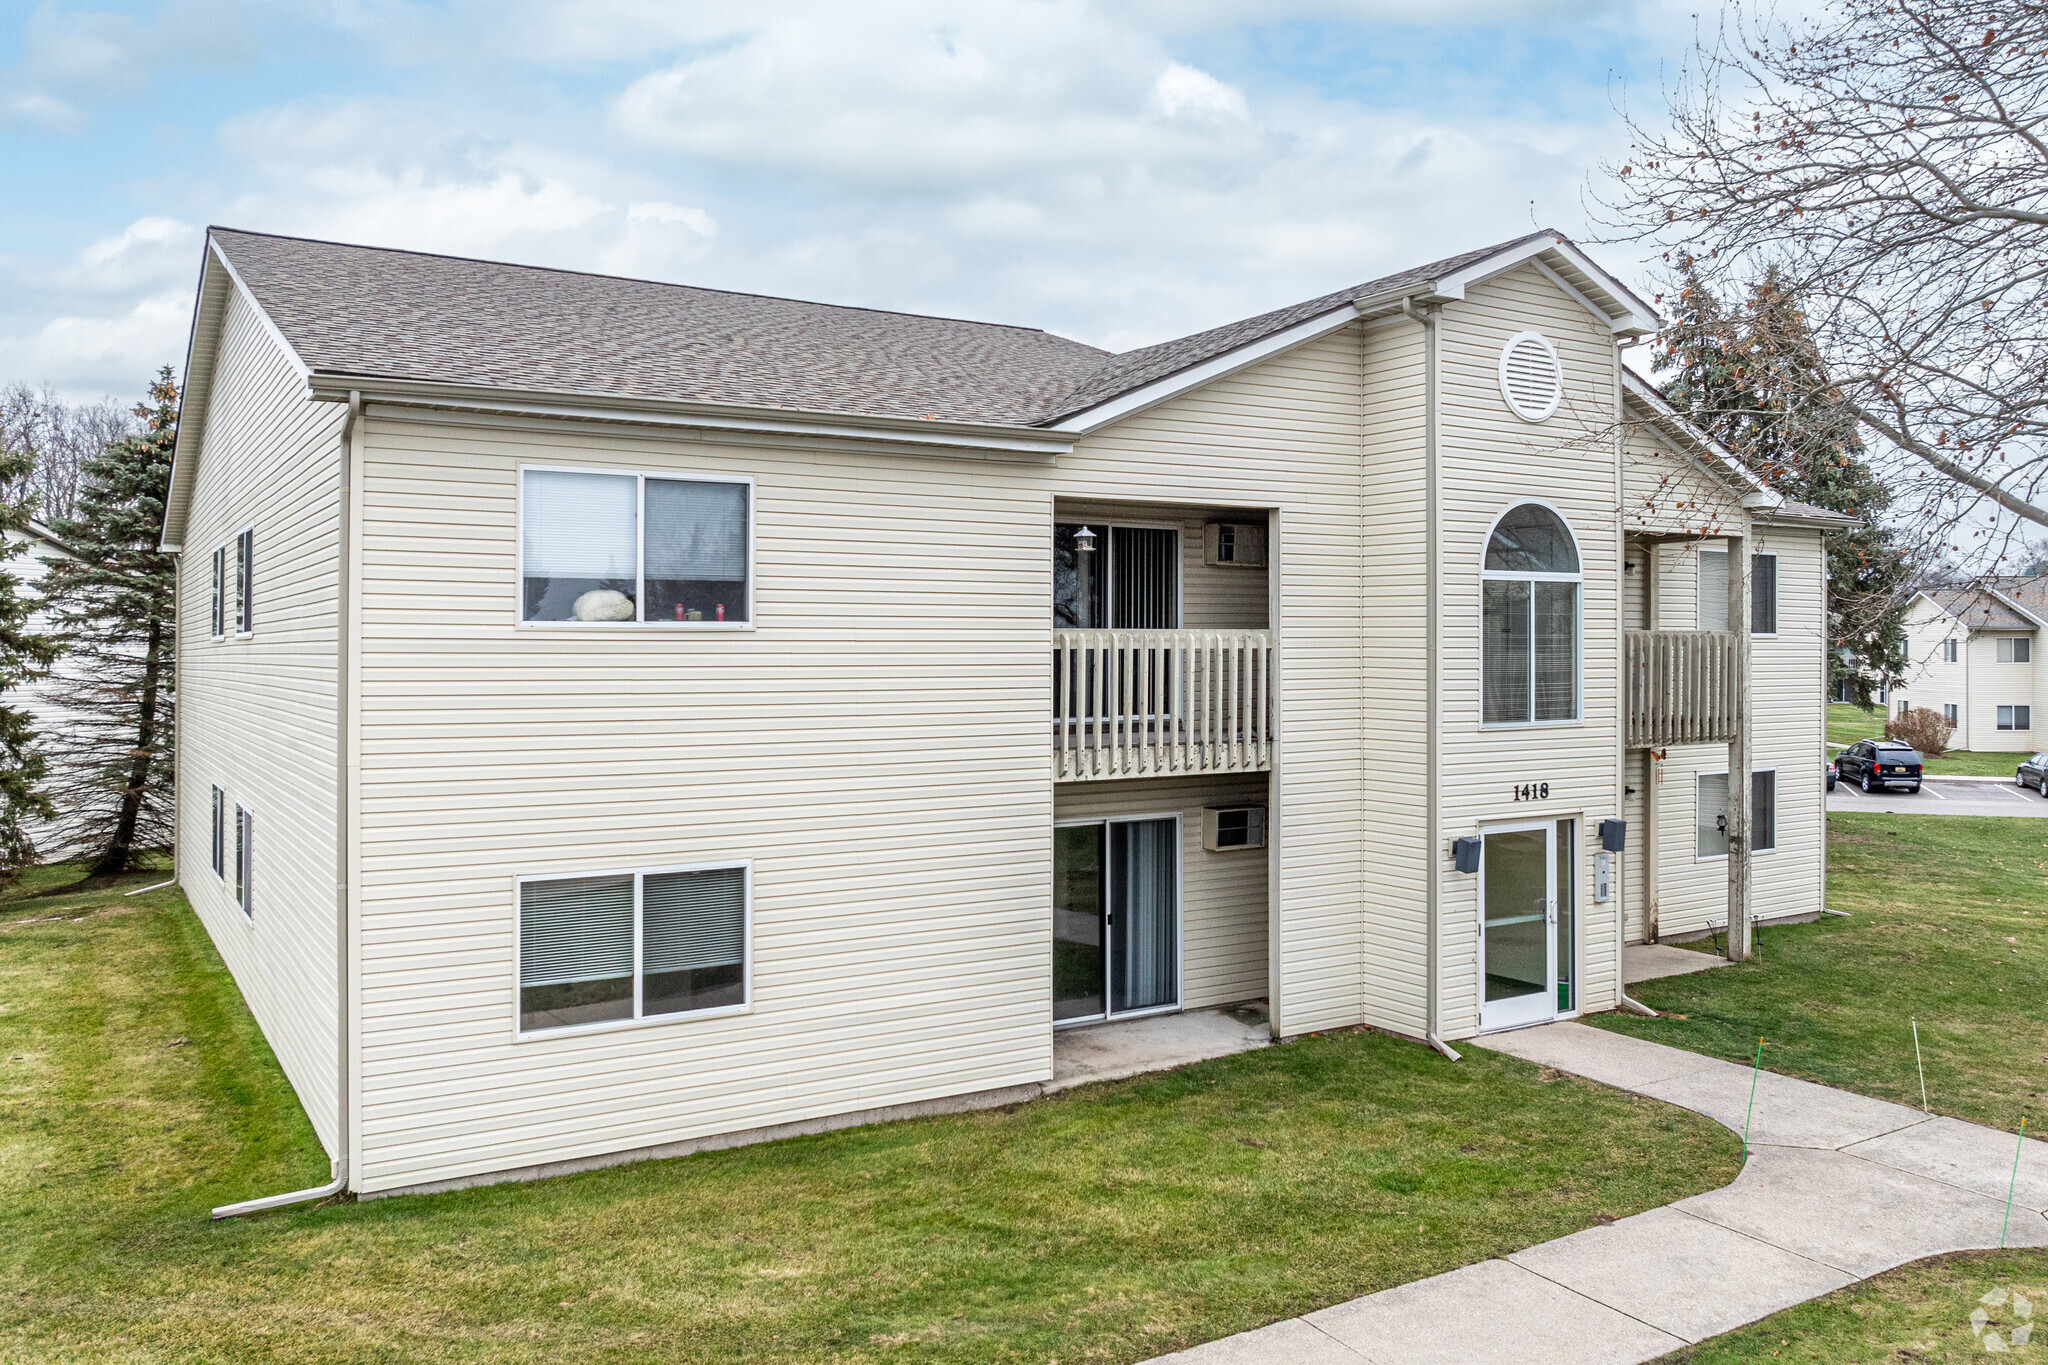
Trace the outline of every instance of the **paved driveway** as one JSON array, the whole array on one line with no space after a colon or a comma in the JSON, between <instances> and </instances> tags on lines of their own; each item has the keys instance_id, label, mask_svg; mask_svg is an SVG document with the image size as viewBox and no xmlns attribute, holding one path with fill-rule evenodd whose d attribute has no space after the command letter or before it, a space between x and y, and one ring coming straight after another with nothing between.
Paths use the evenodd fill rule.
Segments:
<instances>
[{"instance_id":1,"label":"paved driveway","mask_svg":"<svg viewBox=\"0 0 2048 1365\"><path fill-rule=\"evenodd\" d=\"M1829 811L1856 810L1909 814L2048 817L2048 800L2032 790L2022 790L2010 781L1989 782L1935 781L1925 782L1918 794L1895 790L1868 795L1849 783L1838 783L1835 791L1827 796Z\"/></svg>"}]
</instances>

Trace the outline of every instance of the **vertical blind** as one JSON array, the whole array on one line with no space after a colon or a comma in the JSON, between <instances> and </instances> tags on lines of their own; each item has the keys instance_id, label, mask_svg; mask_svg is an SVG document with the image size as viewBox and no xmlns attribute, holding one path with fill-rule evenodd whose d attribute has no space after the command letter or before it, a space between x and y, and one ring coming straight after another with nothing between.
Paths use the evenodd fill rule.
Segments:
<instances>
[{"instance_id":1,"label":"vertical blind","mask_svg":"<svg viewBox=\"0 0 2048 1365\"><path fill-rule=\"evenodd\" d=\"M1542 582L1534 583L1533 616L1533 714L1536 721L1573 719L1577 713L1576 634L1578 583Z\"/></svg>"},{"instance_id":2,"label":"vertical blind","mask_svg":"<svg viewBox=\"0 0 2048 1365\"><path fill-rule=\"evenodd\" d=\"M217 637L225 635L226 619L226 547L216 547L213 559L212 606L211 634Z\"/></svg>"},{"instance_id":3,"label":"vertical blind","mask_svg":"<svg viewBox=\"0 0 2048 1365\"><path fill-rule=\"evenodd\" d=\"M1775 634L1777 627L1777 556L1773 554L1756 554L1751 557L1751 632L1757 634Z\"/></svg>"},{"instance_id":4,"label":"vertical blind","mask_svg":"<svg viewBox=\"0 0 2048 1365\"><path fill-rule=\"evenodd\" d=\"M1775 849L1775 771L1758 771L1751 774L1751 805L1749 816L1751 849L1758 851Z\"/></svg>"},{"instance_id":5,"label":"vertical blind","mask_svg":"<svg viewBox=\"0 0 2048 1365\"><path fill-rule=\"evenodd\" d=\"M556 985L630 977L633 971L633 878L632 874L524 882L521 887L520 984L524 987Z\"/></svg>"},{"instance_id":6,"label":"vertical blind","mask_svg":"<svg viewBox=\"0 0 2048 1365\"><path fill-rule=\"evenodd\" d=\"M236 597L236 627L239 632L247 633L253 630L253 529L242 531L237 538Z\"/></svg>"},{"instance_id":7,"label":"vertical blind","mask_svg":"<svg viewBox=\"0 0 2048 1365\"><path fill-rule=\"evenodd\" d=\"M1177 821L1169 819L1110 824L1112 912L1112 1010L1119 1012L1173 1004L1177 997L1176 886Z\"/></svg>"},{"instance_id":8,"label":"vertical blind","mask_svg":"<svg viewBox=\"0 0 2048 1365\"><path fill-rule=\"evenodd\" d=\"M650 579L710 581L743 581L747 576L747 524L749 487L744 484L704 482L650 478L646 480L645 576Z\"/></svg>"},{"instance_id":9,"label":"vertical blind","mask_svg":"<svg viewBox=\"0 0 2048 1365\"><path fill-rule=\"evenodd\" d=\"M1729 556L1727 552L1702 550L1699 554L1697 628L1706 631L1728 631L1731 627L1728 614L1728 586Z\"/></svg>"},{"instance_id":10,"label":"vertical blind","mask_svg":"<svg viewBox=\"0 0 2048 1365\"><path fill-rule=\"evenodd\" d=\"M722 868L648 875L644 878L642 897L644 975L742 964L745 951L745 873L743 868Z\"/></svg>"},{"instance_id":11,"label":"vertical blind","mask_svg":"<svg viewBox=\"0 0 2048 1365\"><path fill-rule=\"evenodd\" d=\"M1109 626L1115 629L1177 629L1179 624L1178 575L1178 532L1173 530L1127 527L1111 527L1112 619Z\"/></svg>"},{"instance_id":12,"label":"vertical blind","mask_svg":"<svg viewBox=\"0 0 2048 1365\"><path fill-rule=\"evenodd\" d=\"M527 577L608 580L636 580L638 479L630 475L531 469L525 471L522 537L523 572Z\"/></svg>"}]
</instances>

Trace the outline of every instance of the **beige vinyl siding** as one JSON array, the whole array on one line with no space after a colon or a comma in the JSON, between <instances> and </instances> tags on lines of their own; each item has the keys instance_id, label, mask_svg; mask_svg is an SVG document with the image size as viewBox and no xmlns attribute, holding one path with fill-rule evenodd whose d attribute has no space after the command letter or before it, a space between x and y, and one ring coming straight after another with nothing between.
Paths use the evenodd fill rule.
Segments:
<instances>
[{"instance_id":1,"label":"beige vinyl siding","mask_svg":"<svg viewBox=\"0 0 2048 1365\"><path fill-rule=\"evenodd\" d=\"M1907 647L1907 674L1903 683L1891 693L1894 710L1900 699L1917 708L1928 708L1942 713L1948 704L1957 707L1957 727L1951 739L1952 748L1973 750L1969 694L1972 675L1972 654L1968 647L1968 630L1929 598L1917 596L1909 607L1906 619ZM1957 662L1947 663L1945 642L1957 640Z\"/></svg>"},{"instance_id":2,"label":"beige vinyl siding","mask_svg":"<svg viewBox=\"0 0 2048 1365\"><path fill-rule=\"evenodd\" d=\"M1266 995L1267 957L1267 862L1265 849L1206 851L1202 843L1203 809L1211 806L1267 804L1265 781L1219 774L1202 778L1060 784L1054 792L1055 819L1064 822L1146 815L1179 814L1181 839L1182 1007L1191 1009L1259 999Z\"/></svg>"},{"instance_id":3,"label":"beige vinyl siding","mask_svg":"<svg viewBox=\"0 0 2048 1365\"><path fill-rule=\"evenodd\" d=\"M2033 649L2039 651L2038 632L1980 632L1972 637L1967 646L1970 659L1969 672L1973 684L1968 712L1970 730L1969 749L1982 752L2013 752L2041 748L2041 729L2048 720L2034 719L2032 729L2000 731L1997 727L1997 707L2004 705L2033 705L2036 700L2035 671L2040 662L2019 663L1998 661L1997 646L2000 639L2034 639Z\"/></svg>"},{"instance_id":4,"label":"beige vinyl siding","mask_svg":"<svg viewBox=\"0 0 2048 1365\"><path fill-rule=\"evenodd\" d=\"M1049 1075L1049 510L1016 467L885 454L848 456L631 436L605 429L531 431L371 418L365 462L362 600L363 1189L389 1188L1032 1082ZM521 462L754 477L758 574L751 632L517 627L516 472ZM514 1042L513 877L744 859L753 863L751 1012Z\"/></svg>"},{"instance_id":5,"label":"beige vinyl siding","mask_svg":"<svg viewBox=\"0 0 2048 1365\"><path fill-rule=\"evenodd\" d=\"M1181 624L1184 629L1265 629L1269 621L1269 590L1266 570L1252 567L1213 566L1205 563L1204 538L1206 525L1213 521L1238 521L1264 525L1268 516L1264 510L1207 509L1172 505L1150 505L1062 499L1056 509L1057 520L1119 524L1171 525L1179 531L1181 570Z\"/></svg>"},{"instance_id":6,"label":"beige vinyl siding","mask_svg":"<svg viewBox=\"0 0 2048 1365\"><path fill-rule=\"evenodd\" d=\"M1276 507L1283 529L1282 724L1298 755L1274 775L1271 807L1303 874L1287 886L1303 933L1294 971L1304 1028L1357 1021L1357 338L1347 332L1304 347L1091 436L1055 465L669 439L589 426L432 422L372 410L364 431L360 593L362 1048L359 1187L375 1191L1040 1081L1050 1075L1050 533L1056 498L1202 507ZM757 506L756 630L721 634L517 627L515 476L520 462L752 476ZM514 1042L513 877L745 858L754 864L751 1012Z\"/></svg>"},{"instance_id":7,"label":"beige vinyl siding","mask_svg":"<svg viewBox=\"0 0 2048 1365\"><path fill-rule=\"evenodd\" d=\"M1618 993L1616 901L1592 902L1591 869L1599 819L1619 815L1621 749L1618 724L1620 529L1617 514L1617 359L1610 330L1534 268L1524 266L1468 291L1467 301L1445 309L1440 389L1443 505L1440 520L1442 639L1440 796L1445 840L1513 820L1569 818L1578 822L1577 901L1579 1000L1583 1009L1606 1008ZM1548 503L1565 518L1577 539L1583 575L1582 721L1556 725L1482 727L1480 681L1480 570L1485 544L1494 521L1509 508L1531 499ZM1441 1010L1446 1036L1467 1036L1480 1026L1477 882L1451 870L1446 850L1438 849L1444 867L1440 913ZM1544 423L1526 423L1508 408L1497 383L1499 355L1509 337L1524 329L1541 330L1558 349L1566 393L1556 414ZM1523 782L1548 782L1549 799L1516 803L1512 789Z\"/></svg>"},{"instance_id":8,"label":"beige vinyl siding","mask_svg":"<svg viewBox=\"0 0 2048 1365\"><path fill-rule=\"evenodd\" d=\"M1818 531L1765 526L1755 530L1751 551L1778 554L1778 633L1751 641L1752 710L1750 767L1777 771L1777 848L1756 853L1752 865L1752 909L1762 919L1814 914L1822 907L1825 858L1824 722L1825 560ZM1699 774L1728 772L1727 745L1670 746L1656 794L1659 811L1659 936L1685 936L1726 924L1726 859L1700 859L1697 850L1697 786ZM1660 582L1661 609L1667 620L1691 621L1696 615L1697 555L1693 546L1666 547L1667 576Z\"/></svg>"},{"instance_id":9,"label":"beige vinyl siding","mask_svg":"<svg viewBox=\"0 0 2048 1365\"><path fill-rule=\"evenodd\" d=\"M1414 1030L1361 988L1361 742L1359 689L1364 633L1361 617L1360 337L1347 328L1090 435L1050 473L1059 499L1145 500L1186 505L1275 509L1269 581L1276 598L1279 750L1271 780L1274 845L1268 850L1285 923L1268 980L1275 1027L1283 1036L1363 1022Z\"/></svg>"},{"instance_id":10,"label":"beige vinyl siding","mask_svg":"<svg viewBox=\"0 0 2048 1365\"><path fill-rule=\"evenodd\" d=\"M1624 771L1625 790L1622 817L1627 823L1626 846L1620 864L1625 943L1639 943L1646 939L1650 908L1647 868L1648 853L1654 834L1650 828L1652 764L1648 750L1631 750L1625 754Z\"/></svg>"},{"instance_id":11,"label":"beige vinyl siding","mask_svg":"<svg viewBox=\"0 0 2048 1365\"><path fill-rule=\"evenodd\" d=\"M337 1151L338 992L336 952L336 573L339 542L339 407L305 401L297 373L243 295L230 295L179 573L179 880L262 1028L324 1146ZM253 636L210 639L213 550L228 547L231 610L235 535L254 525ZM233 902L234 806L253 811L253 920ZM210 859L211 789L216 784L226 793L228 877L216 878Z\"/></svg>"},{"instance_id":12,"label":"beige vinyl siding","mask_svg":"<svg viewBox=\"0 0 2048 1365\"><path fill-rule=\"evenodd\" d=\"M1362 839L1368 870L1358 881L1364 949L1360 969L1368 1019L1415 1037L1427 1031L1427 908L1429 892L1428 800L1428 733L1432 721L1427 666L1429 647L1427 463L1427 347L1423 327L1404 318L1374 325L1364 332L1363 413L1362 581L1359 600L1351 606L1362 622L1361 662L1355 683L1361 712L1360 761L1366 775L1361 799Z\"/></svg>"}]
</instances>

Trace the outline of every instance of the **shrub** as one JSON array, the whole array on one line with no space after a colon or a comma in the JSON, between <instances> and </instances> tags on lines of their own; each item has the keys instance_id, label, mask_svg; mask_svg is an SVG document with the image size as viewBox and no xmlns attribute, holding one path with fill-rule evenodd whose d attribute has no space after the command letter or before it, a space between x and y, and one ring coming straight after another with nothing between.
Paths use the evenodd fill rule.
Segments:
<instances>
[{"instance_id":1,"label":"shrub","mask_svg":"<svg viewBox=\"0 0 2048 1365\"><path fill-rule=\"evenodd\" d=\"M1948 742L1957 727L1940 712L1927 708L1913 708L1901 716L1887 721L1883 732L1887 739L1908 743L1926 758L1939 758L1945 754Z\"/></svg>"}]
</instances>

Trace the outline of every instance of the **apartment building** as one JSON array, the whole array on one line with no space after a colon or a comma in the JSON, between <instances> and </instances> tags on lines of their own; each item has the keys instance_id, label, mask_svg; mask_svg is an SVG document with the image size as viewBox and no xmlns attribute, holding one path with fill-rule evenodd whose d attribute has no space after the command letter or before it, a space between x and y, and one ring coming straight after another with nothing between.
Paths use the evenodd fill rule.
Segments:
<instances>
[{"instance_id":1,"label":"apartment building","mask_svg":"<svg viewBox=\"0 0 2048 1365\"><path fill-rule=\"evenodd\" d=\"M215 229L206 248L164 541L182 556L178 874L349 1187L364 1194L446 1187L1037 1094L1061 1030L1258 1001L1278 1038L1363 1023L1433 1044L1618 1005L1623 941L1702 930L1820 909L1824 532L1843 520L1781 499L1667 409L1620 355L1657 325L1650 309L1564 237L1544 231L1160 345L1116 355L1035 330Z\"/></svg>"}]
</instances>

